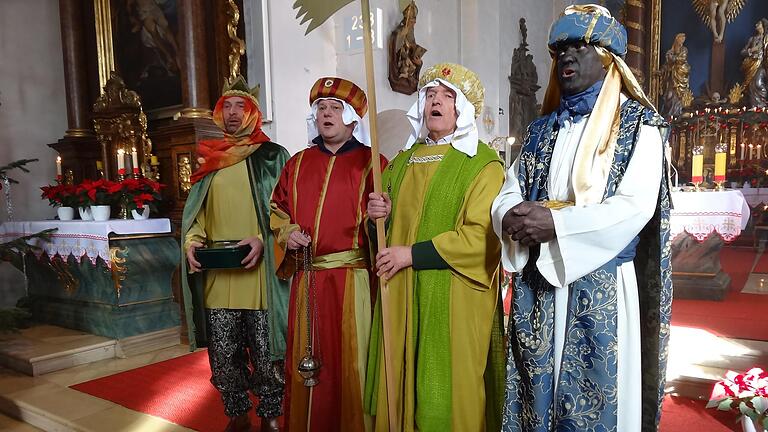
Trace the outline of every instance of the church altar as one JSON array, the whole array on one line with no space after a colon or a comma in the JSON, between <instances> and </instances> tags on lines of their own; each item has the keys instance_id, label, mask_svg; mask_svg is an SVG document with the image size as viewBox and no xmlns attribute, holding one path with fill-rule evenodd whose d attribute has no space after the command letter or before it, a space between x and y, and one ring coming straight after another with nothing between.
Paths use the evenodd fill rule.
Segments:
<instances>
[{"instance_id":1,"label":"church altar","mask_svg":"<svg viewBox=\"0 0 768 432\"><path fill-rule=\"evenodd\" d=\"M7 222L0 225L0 243L55 227L49 242L36 241L39 251L29 254L13 263L25 275L30 307L35 320L117 339L128 337L174 327L180 324L178 303L174 302L171 280L180 259L179 245L173 234L169 218L140 220L76 221L29 221Z\"/></svg>"},{"instance_id":2,"label":"church altar","mask_svg":"<svg viewBox=\"0 0 768 432\"><path fill-rule=\"evenodd\" d=\"M748 224L750 216L750 207L741 190L686 192L672 192L673 209L670 220L670 230L674 294L674 298L695 299L722 300L728 292L730 276L721 270L720 251L723 245L734 241Z\"/></svg>"}]
</instances>

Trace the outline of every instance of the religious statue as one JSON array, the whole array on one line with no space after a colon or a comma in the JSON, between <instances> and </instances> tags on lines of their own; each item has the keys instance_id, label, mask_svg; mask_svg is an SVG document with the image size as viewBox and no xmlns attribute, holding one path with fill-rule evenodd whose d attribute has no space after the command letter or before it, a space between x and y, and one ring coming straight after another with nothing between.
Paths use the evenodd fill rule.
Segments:
<instances>
[{"instance_id":1,"label":"religious statue","mask_svg":"<svg viewBox=\"0 0 768 432\"><path fill-rule=\"evenodd\" d=\"M695 9L704 22L711 29L715 43L722 43L724 36L726 23L733 21L745 4L746 0L692 0Z\"/></svg>"},{"instance_id":2,"label":"religious statue","mask_svg":"<svg viewBox=\"0 0 768 432\"><path fill-rule=\"evenodd\" d=\"M661 108L661 114L667 118L675 117L679 116L684 108L690 105L693 98L689 85L689 80L690 66L687 61L688 51L684 44L686 36L685 33L678 33L675 38L671 48L666 52L665 63L660 70L662 95Z\"/></svg>"},{"instance_id":3,"label":"religious statue","mask_svg":"<svg viewBox=\"0 0 768 432\"><path fill-rule=\"evenodd\" d=\"M527 28L525 18L520 18L519 24L521 37L520 47L514 49L511 63L509 107L509 136L516 138L517 142L521 142L527 127L536 117L538 112L536 100L536 93L539 88L537 71L533 62L533 58L528 49L527 36Z\"/></svg>"},{"instance_id":4,"label":"religious statue","mask_svg":"<svg viewBox=\"0 0 768 432\"><path fill-rule=\"evenodd\" d=\"M394 91L408 95L414 93L417 89L419 74L423 63L422 57L427 50L416 43L414 35L414 29L418 12L415 2L411 2L403 11L403 19L397 27L391 34L389 40L389 78L390 86Z\"/></svg>"},{"instance_id":5,"label":"religious statue","mask_svg":"<svg viewBox=\"0 0 768 432\"><path fill-rule=\"evenodd\" d=\"M766 62L765 54L768 47L768 19L763 18L755 24L755 33L749 39L745 47L742 49L741 54L744 58L741 69L744 74L743 86L745 87L749 106L754 107L765 107L768 102L768 89L766 85Z\"/></svg>"}]
</instances>

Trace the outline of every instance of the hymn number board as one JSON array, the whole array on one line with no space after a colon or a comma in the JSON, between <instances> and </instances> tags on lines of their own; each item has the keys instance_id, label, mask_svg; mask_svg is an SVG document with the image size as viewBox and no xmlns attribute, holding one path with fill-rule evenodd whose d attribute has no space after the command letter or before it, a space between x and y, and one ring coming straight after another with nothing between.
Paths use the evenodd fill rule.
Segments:
<instances>
[{"instance_id":1,"label":"hymn number board","mask_svg":"<svg viewBox=\"0 0 768 432\"><path fill-rule=\"evenodd\" d=\"M350 52L363 50L363 28L364 26L362 14L351 15L344 18L343 31L343 47L345 51ZM381 8L376 7L372 9L370 15L372 39L373 43L373 48L377 48L382 49L384 36L382 31L383 13Z\"/></svg>"}]
</instances>

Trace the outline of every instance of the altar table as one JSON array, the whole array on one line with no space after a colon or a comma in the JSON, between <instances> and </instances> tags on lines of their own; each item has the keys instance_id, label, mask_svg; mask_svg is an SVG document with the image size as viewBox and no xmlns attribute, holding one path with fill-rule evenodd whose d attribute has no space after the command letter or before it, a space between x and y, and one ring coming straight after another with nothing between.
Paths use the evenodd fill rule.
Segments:
<instances>
[{"instance_id":1,"label":"altar table","mask_svg":"<svg viewBox=\"0 0 768 432\"><path fill-rule=\"evenodd\" d=\"M721 270L720 252L723 245L734 241L748 224L750 215L749 204L740 190L725 190L727 191L672 192L673 208L670 219L670 230L672 261L672 274L675 298L694 299L722 300L728 292L730 276Z\"/></svg>"},{"instance_id":2,"label":"altar table","mask_svg":"<svg viewBox=\"0 0 768 432\"><path fill-rule=\"evenodd\" d=\"M169 219L149 219L145 220L73 221L30 221L6 222L0 225L0 242L4 242L52 228L56 228L49 242L35 241L41 250L16 261L14 265L26 274L29 302L34 320L117 339L169 328L180 325L179 306L173 299L171 279L179 264L180 252L178 242L174 237Z\"/></svg>"}]
</instances>

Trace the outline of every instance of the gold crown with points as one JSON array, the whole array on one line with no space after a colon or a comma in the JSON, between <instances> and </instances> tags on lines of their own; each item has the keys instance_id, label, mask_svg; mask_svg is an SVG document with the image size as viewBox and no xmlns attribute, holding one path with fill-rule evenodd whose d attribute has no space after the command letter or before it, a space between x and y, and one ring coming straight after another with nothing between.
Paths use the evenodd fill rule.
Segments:
<instances>
[{"instance_id":1,"label":"gold crown with points","mask_svg":"<svg viewBox=\"0 0 768 432\"><path fill-rule=\"evenodd\" d=\"M242 75L238 75L233 82L228 79L224 82L222 97L235 96L243 97L251 99L257 106L259 105L258 100L260 89L260 84L252 88L249 88L248 83Z\"/></svg>"}]
</instances>

